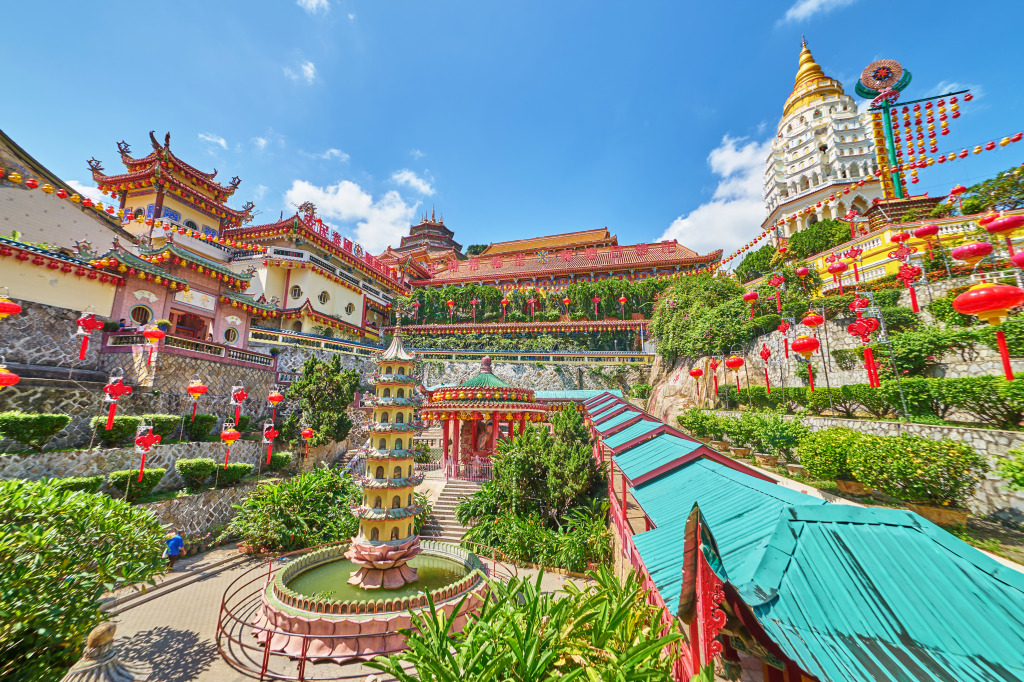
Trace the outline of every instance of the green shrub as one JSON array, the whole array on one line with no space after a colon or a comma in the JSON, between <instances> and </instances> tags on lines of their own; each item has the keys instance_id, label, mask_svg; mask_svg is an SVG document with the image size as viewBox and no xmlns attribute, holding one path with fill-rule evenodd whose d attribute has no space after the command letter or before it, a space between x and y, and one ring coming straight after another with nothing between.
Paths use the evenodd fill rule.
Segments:
<instances>
[{"instance_id":1,"label":"green shrub","mask_svg":"<svg viewBox=\"0 0 1024 682\"><path fill-rule=\"evenodd\" d=\"M807 387L791 386L785 387L785 396L788 401L800 408L807 409L810 399L811 393Z\"/></svg>"},{"instance_id":2,"label":"green shrub","mask_svg":"<svg viewBox=\"0 0 1024 682\"><path fill-rule=\"evenodd\" d=\"M697 438L712 439L719 439L712 436L721 436L721 427L720 418L711 412L694 407L689 409L686 413L677 416L677 422L684 429Z\"/></svg>"},{"instance_id":3,"label":"green shrub","mask_svg":"<svg viewBox=\"0 0 1024 682\"><path fill-rule=\"evenodd\" d=\"M885 322L886 328L889 333L897 333L916 330L920 327L920 317L909 308L901 306L882 307L880 311Z\"/></svg>"},{"instance_id":4,"label":"green shrub","mask_svg":"<svg viewBox=\"0 0 1024 682\"><path fill-rule=\"evenodd\" d=\"M743 412L739 418L723 416L719 417L724 437L733 447L742 448L748 448L752 446L751 441L753 434L749 418L744 421L744 417L749 413Z\"/></svg>"},{"instance_id":5,"label":"green shrub","mask_svg":"<svg viewBox=\"0 0 1024 682\"><path fill-rule=\"evenodd\" d=\"M952 302L955 296L951 291L950 295L935 299L924 307L937 319L942 322L948 327L970 327L976 324L977 318L957 312L952 306Z\"/></svg>"},{"instance_id":6,"label":"green shrub","mask_svg":"<svg viewBox=\"0 0 1024 682\"><path fill-rule=\"evenodd\" d=\"M215 461L211 458L200 458L188 459L182 458L175 462L175 468L184 481L188 491L193 493L199 491L202 487L204 483L214 471L217 465Z\"/></svg>"},{"instance_id":7,"label":"green shrub","mask_svg":"<svg viewBox=\"0 0 1024 682\"><path fill-rule=\"evenodd\" d=\"M727 409L737 409L741 403L740 395L735 386L727 382L724 383L720 382L717 395L721 406ZM745 395L742 404L746 404Z\"/></svg>"},{"instance_id":8,"label":"green shrub","mask_svg":"<svg viewBox=\"0 0 1024 682\"><path fill-rule=\"evenodd\" d=\"M143 480L139 482L139 470L124 470L112 472L108 478L109 485L119 492L114 497L121 499L126 499L129 503L133 503L152 492L166 473L166 468L147 468L143 474Z\"/></svg>"},{"instance_id":9,"label":"green shrub","mask_svg":"<svg viewBox=\"0 0 1024 682\"><path fill-rule=\"evenodd\" d=\"M764 409L770 407L773 402L768 395L765 387L757 386L746 387L743 392L745 397L754 408Z\"/></svg>"},{"instance_id":10,"label":"green shrub","mask_svg":"<svg viewBox=\"0 0 1024 682\"><path fill-rule=\"evenodd\" d=\"M284 451L282 452L274 452L271 454L270 463L268 467L271 471L279 471L288 467L292 460L293 454L289 451Z\"/></svg>"},{"instance_id":11,"label":"green shrub","mask_svg":"<svg viewBox=\"0 0 1024 682\"><path fill-rule=\"evenodd\" d=\"M216 415L208 414L196 414L194 421L189 417L185 417L184 426L185 436L188 441L196 441L203 442L219 419Z\"/></svg>"},{"instance_id":12,"label":"green shrub","mask_svg":"<svg viewBox=\"0 0 1024 682\"><path fill-rule=\"evenodd\" d=\"M879 438L843 427L830 427L803 437L796 448L796 454L799 461L806 469L810 478L820 480L859 480L854 474L850 462L853 453L866 449L871 449Z\"/></svg>"},{"instance_id":13,"label":"green shrub","mask_svg":"<svg viewBox=\"0 0 1024 682\"><path fill-rule=\"evenodd\" d=\"M0 436L16 441L33 449L37 452L42 452L45 445L70 422L71 416L64 414L42 414L26 413L18 411L0 412Z\"/></svg>"},{"instance_id":14,"label":"green shrub","mask_svg":"<svg viewBox=\"0 0 1024 682\"><path fill-rule=\"evenodd\" d=\"M894 406L899 405L899 397L897 393L895 404L891 400L891 395L881 388L873 388L868 384L851 384L843 387L845 396L874 417L883 419L893 412Z\"/></svg>"},{"instance_id":15,"label":"green shrub","mask_svg":"<svg viewBox=\"0 0 1024 682\"><path fill-rule=\"evenodd\" d=\"M94 476L81 476L50 479L47 480L48 485L53 489L57 491L79 491L93 494L98 492L103 483L104 479L104 475L96 475Z\"/></svg>"},{"instance_id":16,"label":"green shrub","mask_svg":"<svg viewBox=\"0 0 1024 682\"><path fill-rule=\"evenodd\" d=\"M789 420L784 418L782 410L745 413L740 422L747 421L743 429L748 435L750 446L760 452L769 453L784 458L789 458L793 453L799 442L808 435L809 431L802 423L799 415Z\"/></svg>"},{"instance_id":17,"label":"green shrub","mask_svg":"<svg viewBox=\"0 0 1024 682\"><path fill-rule=\"evenodd\" d=\"M1019 447L1007 451L1008 458L1000 461L997 466L997 470L1000 475L1007 480L1007 487L1011 490L1024 490L1024 448Z\"/></svg>"},{"instance_id":18,"label":"green shrub","mask_svg":"<svg viewBox=\"0 0 1024 682\"><path fill-rule=\"evenodd\" d=\"M905 377L898 383L893 379L884 380L878 391L881 395L882 399L898 411L902 411L902 400L905 400L909 417L916 418L934 416L944 420L953 407L950 397L950 387L946 382L953 380L918 377Z\"/></svg>"},{"instance_id":19,"label":"green shrub","mask_svg":"<svg viewBox=\"0 0 1024 682\"><path fill-rule=\"evenodd\" d=\"M238 422L235 425L236 431L243 432L247 431L251 420L251 415L240 415Z\"/></svg>"},{"instance_id":20,"label":"green shrub","mask_svg":"<svg viewBox=\"0 0 1024 682\"><path fill-rule=\"evenodd\" d=\"M159 435L164 439L168 439L174 435L180 427L182 418L180 415L160 414L145 414L141 416L142 422L151 424L153 428L153 433Z\"/></svg>"},{"instance_id":21,"label":"green shrub","mask_svg":"<svg viewBox=\"0 0 1024 682\"><path fill-rule=\"evenodd\" d=\"M932 384L935 391L941 390L941 398L953 407L966 411L980 422L1004 429L1016 429L1024 416L1024 390L1019 379L1009 383L1003 377L987 376L934 380L941 385Z\"/></svg>"},{"instance_id":22,"label":"green shrub","mask_svg":"<svg viewBox=\"0 0 1024 682\"><path fill-rule=\"evenodd\" d=\"M106 617L100 610L102 594L130 585L148 582L165 570L167 561L161 559L163 530L150 510L135 508L107 496L57 490L48 481L0 480L0 599L4 613L0 630L0 678L9 682L57 681L78 658L88 633Z\"/></svg>"},{"instance_id":23,"label":"green shrub","mask_svg":"<svg viewBox=\"0 0 1024 682\"><path fill-rule=\"evenodd\" d=\"M107 417L104 415L91 418L90 423L102 445L107 448L119 447L134 442L138 428L142 421L140 417L134 416L116 416L111 430L105 428Z\"/></svg>"},{"instance_id":24,"label":"green shrub","mask_svg":"<svg viewBox=\"0 0 1024 682\"><path fill-rule=\"evenodd\" d=\"M830 388L826 386L816 386L814 391L807 390L807 408L815 414L821 414L824 410L832 409L844 417L850 418L854 417L858 403L852 399L851 395L844 386Z\"/></svg>"},{"instance_id":25,"label":"green shrub","mask_svg":"<svg viewBox=\"0 0 1024 682\"><path fill-rule=\"evenodd\" d=\"M961 506L970 498L988 467L985 459L966 444L948 439L934 440L909 434L880 438L871 447L860 448L849 454L850 467L858 480L898 499L914 502Z\"/></svg>"},{"instance_id":26,"label":"green shrub","mask_svg":"<svg viewBox=\"0 0 1024 682\"><path fill-rule=\"evenodd\" d=\"M636 384L631 387L629 393L631 397L641 399L647 399L650 395L652 388L651 384L642 383L640 384Z\"/></svg>"},{"instance_id":27,"label":"green shrub","mask_svg":"<svg viewBox=\"0 0 1024 682\"><path fill-rule=\"evenodd\" d=\"M243 478L249 475L253 469L253 465L239 462L229 463L226 468L219 466L216 472L216 483L217 487L228 487L237 483Z\"/></svg>"}]
</instances>

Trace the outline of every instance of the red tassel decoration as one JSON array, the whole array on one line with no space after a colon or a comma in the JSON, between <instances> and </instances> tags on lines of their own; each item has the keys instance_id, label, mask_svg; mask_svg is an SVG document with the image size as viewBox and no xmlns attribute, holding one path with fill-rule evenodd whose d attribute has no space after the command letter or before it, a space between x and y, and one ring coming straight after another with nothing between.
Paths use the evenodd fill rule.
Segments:
<instances>
[{"instance_id":1,"label":"red tassel decoration","mask_svg":"<svg viewBox=\"0 0 1024 682\"><path fill-rule=\"evenodd\" d=\"M912 285L908 285L912 305L912 309L914 313L919 313L920 309L918 303L915 289Z\"/></svg>"},{"instance_id":2,"label":"red tassel decoration","mask_svg":"<svg viewBox=\"0 0 1024 682\"><path fill-rule=\"evenodd\" d=\"M997 344L999 348L1005 375L1007 381L1012 381L1014 378L1004 331L1000 329L996 331L996 336Z\"/></svg>"},{"instance_id":3,"label":"red tassel decoration","mask_svg":"<svg viewBox=\"0 0 1024 682\"><path fill-rule=\"evenodd\" d=\"M813 393L815 390L813 379L813 375L812 370L810 364L808 364L808 373L810 388L810 389Z\"/></svg>"},{"instance_id":4,"label":"red tassel decoration","mask_svg":"<svg viewBox=\"0 0 1024 682\"><path fill-rule=\"evenodd\" d=\"M764 367L764 371L766 383L767 394L769 394L770 396L771 390L770 384L767 367Z\"/></svg>"},{"instance_id":5,"label":"red tassel decoration","mask_svg":"<svg viewBox=\"0 0 1024 682\"><path fill-rule=\"evenodd\" d=\"M788 359L789 355L789 349L788 338L784 338L784 350L785 358Z\"/></svg>"},{"instance_id":6,"label":"red tassel decoration","mask_svg":"<svg viewBox=\"0 0 1024 682\"><path fill-rule=\"evenodd\" d=\"M81 360L85 360L89 340L89 336L87 334L83 336L78 359Z\"/></svg>"},{"instance_id":7,"label":"red tassel decoration","mask_svg":"<svg viewBox=\"0 0 1024 682\"><path fill-rule=\"evenodd\" d=\"M111 402L108 412L108 418L106 424L105 430L111 430L113 427L114 420L116 412L117 406L116 402Z\"/></svg>"}]
</instances>

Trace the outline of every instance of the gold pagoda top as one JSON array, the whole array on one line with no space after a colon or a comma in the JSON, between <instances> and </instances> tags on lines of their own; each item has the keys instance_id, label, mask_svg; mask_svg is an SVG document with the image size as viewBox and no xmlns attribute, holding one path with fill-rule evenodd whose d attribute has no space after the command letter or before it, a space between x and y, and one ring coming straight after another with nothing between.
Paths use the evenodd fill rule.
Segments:
<instances>
[{"instance_id":1,"label":"gold pagoda top","mask_svg":"<svg viewBox=\"0 0 1024 682\"><path fill-rule=\"evenodd\" d=\"M828 95L844 95L841 83L825 75L821 67L815 60L804 38L798 64L798 69L793 90L787 99L784 108L783 118L789 115L791 111L804 105L809 104L816 99L820 99Z\"/></svg>"}]
</instances>

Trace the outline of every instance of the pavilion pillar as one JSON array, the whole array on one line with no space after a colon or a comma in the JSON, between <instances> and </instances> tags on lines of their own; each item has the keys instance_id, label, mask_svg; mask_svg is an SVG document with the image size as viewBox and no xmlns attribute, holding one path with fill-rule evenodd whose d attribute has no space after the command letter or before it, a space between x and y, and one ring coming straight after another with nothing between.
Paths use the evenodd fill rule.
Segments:
<instances>
[{"instance_id":1,"label":"pavilion pillar","mask_svg":"<svg viewBox=\"0 0 1024 682\"><path fill-rule=\"evenodd\" d=\"M450 446L449 439L451 419L444 419L442 426L443 452L442 463L442 467L445 472L445 476L447 479L447 469L450 458Z\"/></svg>"},{"instance_id":2,"label":"pavilion pillar","mask_svg":"<svg viewBox=\"0 0 1024 682\"><path fill-rule=\"evenodd\" d=\"M493 413L492 422L492 430L490 448L492 457L496 449L497 439L500 428L499 421L497 413Z\"/></svg>"},{"instance_id":3,"label":"pavilion pillar","mask_svg":"<svg viewBox=\"0 0 1024 682\"><path fill-rule=\"evenodd\" d=\"M460 457L461 423L461 419L457 418L454 421L454 425L455 433L453 439L453 455L449 464L453 477L456 473L458 464Z\"/></svg>"},{"instance_id":4,"label":"pavilion pillar","mask_svg":"<svg viewBox=\"0 0 1024 682\"><path fill-rule=\"evenodd\" d=\"M467 455L475 451L477 447L478 427L478 420L474 417L472 422L471 435L471 439L470 448L468 453L466 453Z\"/></svg>"}]
</instances>

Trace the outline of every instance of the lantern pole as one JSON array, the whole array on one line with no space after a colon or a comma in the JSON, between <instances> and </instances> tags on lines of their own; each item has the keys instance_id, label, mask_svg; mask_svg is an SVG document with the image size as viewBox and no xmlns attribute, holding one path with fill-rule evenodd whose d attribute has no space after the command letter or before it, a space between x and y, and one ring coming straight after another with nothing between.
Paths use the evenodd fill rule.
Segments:
<instances>
[{"instance_id":1,"label":"lantern pole","mask_svg":"<svg viewBox=\"0 0 1024 682\"><path fill-rule=\"evenodd\" d=\"M823 358L823 368L825 376L827 392L828 391L830 408L834 416L835 412L831 390L828 370L830 354L827 333L827 328L828 320L826 316L826 307L823 302L821 315L824 321L821 325L821 332L824 342L822 354Z\"/></svg>"},{"instance_id":2,"label":"lantern pole","mask_svg":"<svg viewBox=\"0 0 1024 682\"><path fill-rule=\"evenodd\" d=\"M895 362L895 356L891 340L888 335L886 326L883 315L880 308L876 305L873 294L870 292L866 291L861 294L870 300L870 305L864 309L864 314L869 314L875 317L879 320L879 329L877 333L877 339L887 345L889 352L890 360L895 376L900 395L904 418L909 420L909 410L908 410L898 368Z\"/></svg>"}]
</instances>

